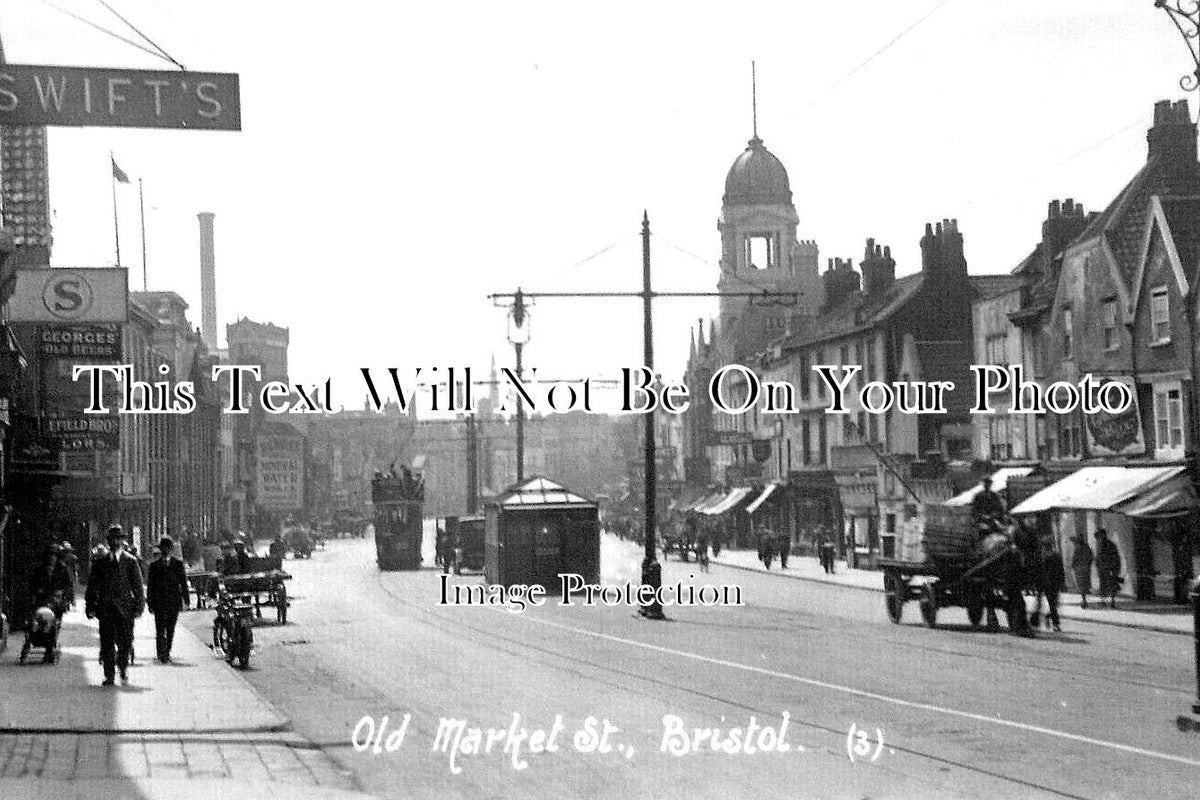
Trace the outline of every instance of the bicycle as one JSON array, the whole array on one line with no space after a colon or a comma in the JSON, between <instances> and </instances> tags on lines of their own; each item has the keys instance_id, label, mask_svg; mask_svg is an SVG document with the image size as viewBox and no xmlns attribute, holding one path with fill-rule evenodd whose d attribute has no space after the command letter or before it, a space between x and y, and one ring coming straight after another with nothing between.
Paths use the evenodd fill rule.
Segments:
<instances>
[{"instance_id":1,"label":"bicycle","mask_svg":"<svg viewBox=\"0 0 1200 800\"><path fill-rule=\"evenodd\" d=\"M253 643L252 622L255 612L253 602L244 596L227 593L223 586L219 586L215 617L212 632L213 647L222 654L226 661L232 666L236 659L239 669L248 669Z\"/></svg>"}]
</instances>

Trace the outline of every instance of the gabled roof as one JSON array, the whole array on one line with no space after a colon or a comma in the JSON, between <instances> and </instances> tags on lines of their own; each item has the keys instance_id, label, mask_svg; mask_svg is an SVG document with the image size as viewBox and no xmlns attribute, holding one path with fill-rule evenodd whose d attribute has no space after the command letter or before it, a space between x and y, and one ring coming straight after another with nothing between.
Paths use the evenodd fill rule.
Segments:
<instances>
[{"instance_id":1,"label":"gabled roof","mask_svg":"<svg viewBox=\"0 0 1200 800\"><path fill-rule=\"evenodd\" d=\"M1015 274L1006 275L983 275L969 276L971 284L976 294L976 299L986 299L1010 292L1020 288L1024 282L1024 276Z\"/></svg>"},{"instance_id":2,"label":"gabled roof","mask_svg":"<svg viewBox=\"0 0 1200 800\"><path fill-rule=\"evenodd\" d=\"M1180 293L1187 296L1196 285L1200 254L1200 196L1165 198L1155 195L1150 199L1144 236L1140 247L1132 298L1132 306L1135 313L1140 301L1148 262L1156 233L1160 237L1174 273Z\"/></svg>"},{"instance_id":3,"label":"gabled roof","mask_svg":"<svg viewBox=\"0 0 1200 800\"><path fill-rule=\"evenodd\" d=\"M1131 287L1136 278L1140 253L1149 219L1148 208L1153 195L1184 196L1200 194L1200 168L1185 169L1171 168L1167 160L1160 156L1152 156L1107 208L1094 218L1075 241L1081 243L1099 237L1104 239L1113 254L1118 272L1126 287Z\"/></svg>"}]
</instances>

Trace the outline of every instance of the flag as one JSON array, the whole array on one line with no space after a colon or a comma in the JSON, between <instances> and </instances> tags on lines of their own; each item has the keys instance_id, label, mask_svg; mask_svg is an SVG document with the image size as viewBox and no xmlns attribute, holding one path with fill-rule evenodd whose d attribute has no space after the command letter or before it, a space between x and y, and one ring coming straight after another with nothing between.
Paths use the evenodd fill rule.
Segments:
<instances>
[{"instance_id":1,"label":"flag","mask_svg":"<svg viewBox=\"0 0 1200 800\"><path fill-rule=\"evenodd\" d=\"M112 163L112 171L113 177L118 183L129 184L130 180L127 174L116 164L115 160L110 155L110 159Z\"/></svg>"}]
</instances>

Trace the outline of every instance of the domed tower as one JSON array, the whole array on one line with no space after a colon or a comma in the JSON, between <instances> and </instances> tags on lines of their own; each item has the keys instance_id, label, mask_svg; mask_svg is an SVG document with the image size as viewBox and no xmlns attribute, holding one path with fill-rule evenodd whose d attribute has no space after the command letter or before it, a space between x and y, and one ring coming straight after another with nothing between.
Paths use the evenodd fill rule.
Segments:
<instances>
[{"instance_id":1,"label":"domed tower","mask_svg":"<svg viewBox=\"0 0 1200 800\"><path fill-rule=\"evenodd\" d=\"M823 288L818 269L818 249L814 241L797 241L798 216L793 203L788 174L782 162L766 148L756 131L745 150L734 162L727 175L722 210L717 224L722 240L721 275L717 290L724 292L751 292L764 289L781 292L798 292L802 294L796 306L752 304L749 298L723 297L720 301L720 346L728 356L742 358L761 350L766 343L782 335L795 317L810 313L823 303Z\"/></svg>"}]
</instances>

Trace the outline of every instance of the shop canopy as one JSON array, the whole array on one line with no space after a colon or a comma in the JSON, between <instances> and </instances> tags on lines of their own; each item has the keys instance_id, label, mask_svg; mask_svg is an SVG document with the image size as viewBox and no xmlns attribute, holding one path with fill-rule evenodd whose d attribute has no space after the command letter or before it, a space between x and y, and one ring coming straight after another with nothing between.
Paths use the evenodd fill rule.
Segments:
<instances>
[{"instance_id":1,"label":"shop canopy","mask_svg":"<svg viewBox=\"0 0 1200 800\"><path fill-rule=\"evenodd\" d=\"M706 508L719 502L726 496L724 492L716 491L704 496L699 500L693 504L682 509L684 512L691 512L704 513Z\"/></svg>"},{"instance_id":2,"label":"shop canopy","mask_svg":"<svg viewBox=\"0 0 1200 800\"><path fill-rule=\"evenodd\" d=\"M1012 514L1028 514L1051 510L1086 510L1116 513L1132 517L1155 518L1180 516L1198 509L1200 502L1183 466L1166 467L1087 467L1039 491L1011 510Z\"/></svg>"},{"instance_id":3,"label":"shop canopy","mask_svg":"<svg viewBox=\"0 0 1200 800\"><path fill-rule=\"evenodd\" d=\"M1014 467L1012 468L1003 468L990 475L993 491L1000 492L1006 488L1009 479L1015 477L1025 477L1033 471L1033 467ZM974 498L982 489L982 481L971 488L945 502L944 505L951 506L966 506L971 504Z\"/></svg>"},{"instance_id":4,"label":"shop canopy","mask_svg":"<svg viewBox=\"0 0 1200 800\"><path fill-rule=\"evenodd\" d=\"M754 514L782 485L775 482L767 485L757 497L747 505L746 510L748 514Z\"/></svg>"},{"instance_id":5,"label":"shop canopy","mask_svg":"<svg viewBox=\"0 0 1200 800\"><path fill-rule=\"evenodd\" d=\"M669 509L674 512L683 513L694 510L698 505L707 499L710 495L704 491L692 491L670 504Z\"/></svg>"},{"instance_id":6,"label":"shop canopy","mask_svg":"<svg viewBox=\"0 0 1200 800\"><path fill-rule=\"evenodd\" d=\"M732 509L750 494L754 490L748 487L740 487L732 490L717 502L703 508L700 513L712 516L716 516L724 513Z\"/></svg>"}]
</instances>

